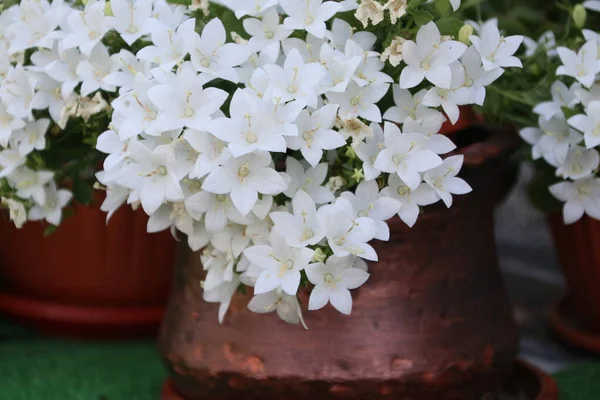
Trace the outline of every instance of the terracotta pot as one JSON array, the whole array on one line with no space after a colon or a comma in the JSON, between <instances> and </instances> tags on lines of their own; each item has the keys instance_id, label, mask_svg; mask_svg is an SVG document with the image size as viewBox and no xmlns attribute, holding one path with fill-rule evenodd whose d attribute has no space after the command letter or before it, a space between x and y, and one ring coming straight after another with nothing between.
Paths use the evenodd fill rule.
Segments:
<instances>
[{"instance_id":1,"label":"terracotta pot","mask_svg":"<svg viewBox=\"0 0 600 400\"><path fill-rule=\"evenodd\" d=\"M107 225L106 214L99 209L100 201L89 207L75 206L74 216L66 219L56 232L47 237L43 236L46 223L28 223L18 231L10 221L1 218L0 227L0 309L43 329L62 334L104 336L108 334L122 335L152 331L156 332L163 313L170 285L176 244L168 231L155 234L146 233L147 216L141 210L135 211L125 206L115 213Z\"/></svg>"},{"instance_id":2,"label":"terracotta pot","mask_svg":"<svg viewBox=\"0 0 600 400\"><path fill-rule=\"evenodd\" d=\"M563 319L570 319L569 324L573 325L573 329L596 337L596 347L600 347L600 222L586 216L574 224L565 225L559 212L548 216L548 221L550 226L559 260L566 278L569 292L568 301L564 300L557 307L556 314ZM577 344L581 340L566 337ZM566 324L566 320L561 322Z\"/></svg>"},{"instance_id":3,"label":"terracotta pot","mask_svg":"<svg viewBox=\"0 0 600 400\"><path fill-rule=\"evenodd\" d=\"M518 138L510 132L476 130L464 134L477 136L481 141L460 150L465 156L464 176L474 188L474 193L456 199L456 204L449 210L442 205L427 208L412 231L397 219L391 222L392 238L390 242L374 242L381 261L370 265L369 282L353 293L354 303L352 315L345 316L328 306L320 311L303 313L309 330L285 324L275 314L257 316L245 308L251 296L236 293L223 326L217 323L217 305L204 302L198 282L204 277L198 255L182 248L172 293L160 334L159 347L174 387L187 400L221 400L255 398L269 399L344 398L371 399L379 398L428 400L477 399L502 390L513 378L513 364L517 351L517 330L498 267L494 238L494 205L509 186L508 155L518 143ZM305 306L308 302L308 293L302 292L299 297Z\"/></svg>"}]
</instances>

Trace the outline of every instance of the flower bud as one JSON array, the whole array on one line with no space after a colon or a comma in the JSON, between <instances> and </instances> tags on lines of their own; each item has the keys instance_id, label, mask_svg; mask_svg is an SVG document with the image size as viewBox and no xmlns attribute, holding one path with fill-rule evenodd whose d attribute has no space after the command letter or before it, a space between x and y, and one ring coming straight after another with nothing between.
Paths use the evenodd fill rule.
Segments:
<instances>
[{"instance_id":1,"label":"flower bud","mask_svg":"<svg viewBox=\"0 0 600 400\"><path fill-rule=\"evenodd\" d=\"M113 16L113 14L110 1L107 1L105 4L105 10L104 8L105 16Z\"/></svg>"},{"instance_id":2,"label":"flower bud","mask_svg":"<svg viewBox=\"0 0 600 400\"><path fill-rule=\"evenodd\" d=\"M474 29L472 25L468 24L464 24L459 31L459 41L469 46L470 42L470 41L469 37L474 34Z\"/></svg>"},{"instance_id":3,"label":"flower bud","mask_svg":"<svg viewBox=\"0 0 600 400\"><path fill-rule=\"evenodd\" d=\"M585 8L582 4L579 4L574 7L572 14L572 17L576 27L580 29L584 27L587 17L587 12Z\"/></svg>"},{"instance_id":4,"label":"flower bud","mask_svg":"<svg viewBox=\"0 0 600 400\"><path fill-rule=\"evenodd\" d=\"M82 0L82 4L85 6L88 4L89 0Z\"/></svg>"}]
</instances>

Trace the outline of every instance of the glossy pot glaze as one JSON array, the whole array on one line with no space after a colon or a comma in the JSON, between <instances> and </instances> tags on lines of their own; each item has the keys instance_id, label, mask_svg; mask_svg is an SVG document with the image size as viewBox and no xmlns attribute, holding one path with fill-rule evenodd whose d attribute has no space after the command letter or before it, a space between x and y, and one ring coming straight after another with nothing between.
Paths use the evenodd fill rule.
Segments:
<instances>
[{"instance_id":1,"label":"glossy pot glaze","mask_svg":"<svg viewBox=\"0 0 600 400\"><path fill-rule=\"evenodd\" d=\"M285 324L275 315L256 315L245 308L251 296L235 295L223 326L217 322L217 305L204 302L199 284L204 275L198 256L182 248L172 294L161 330L159 348L176 391L189 400L270 399L354 399L471 400L500 391L512 378L514 361L517 351L517 331L498 267L494 238L494 206L509 187L513 173L507 159L519 140L510 132L500 131L492 132L473 129L457 140L466 146L458 151L465 155L464 177L474 188L473 194L457 197L455 205L449 210L440 204L425 209L414 229L409 229L397 218L390 221L391 242L373 242L381 260L370 264L371 277L361 288L353 292L354 304L351 316L344 316L329 306L317 312L303 312L308 329ZM301 304L308 304L308 291L300 292Z\"/></svg>"}]
</instances>

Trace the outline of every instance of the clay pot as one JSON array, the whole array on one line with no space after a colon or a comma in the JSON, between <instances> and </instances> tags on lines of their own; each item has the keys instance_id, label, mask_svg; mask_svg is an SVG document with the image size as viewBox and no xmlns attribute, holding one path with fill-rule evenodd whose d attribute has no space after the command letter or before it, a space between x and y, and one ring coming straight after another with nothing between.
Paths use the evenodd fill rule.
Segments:
<instances>
[{"instance_id":1,"label":"clay pot","mask_svg":"<svg viewBox=\"0 0 600 400\"><path fill-rule=\"evenodd\" d=\"M513 380L513 364L517 351L517 330L498 267L494 237L494 205L511 184L507 158L519 141L512 132L476 130L466 131L457 141L468 145L458 151L465 155L464 177L474 188L473 194L457 197L455 205L449 210L442 205L426 208L415 227L411 230L397 219L391 221L391 242L373 242L381 261L370 264L370 281L354 292L353 315L344 316L329 306L317 312L305 312L304 317L309 330L286 324L275 315L256 315L246 309L251 295L236 294L223 324L217 322L217 305L204 302L199 284L204 275L198 255L182 248L173 289L159 338L159 349L169 372L172 385L181 397L189 400L268 399L368 399L469 400L500 392ZM308 292L301 292L301 304L308 304Z\"/></svg>"},{"instance_id":2,"label":"clay pot","mask_svg":"<svg viewBox=\"0 0 600 400\"><path fill-rule=\"evenodd\" d=\"M560 334L573 344L600 353L600 222L586 216L574 224L565 225L559 212L548 216L548 221L550 226L559 260L566 278L569 294L556 307L552 316L552 324ZM582 339L582 336L588 336L587 340Z\"/></svg>"},{"instance_id":3,"label":"clay pot","mask_svg":"<svg viewBox=\"0 0 600 400\"><path fill-rule=\"evenodd\" d=\"M31 222L19 230L8 220L0 217L0 310L50 333L73 336L92 336L96 337L132 335L157 331L164 309L170 286L175 250L175 242L168 231L155 234L146 233L147 216L141 210L135 211L128 207L123 207L115 213L107 226L105 213L98 208L103 195L91 207L75 206L74 216L65 219L57 231L46 237L42 236L47 224Z\"/></svg>"}]
</instances>

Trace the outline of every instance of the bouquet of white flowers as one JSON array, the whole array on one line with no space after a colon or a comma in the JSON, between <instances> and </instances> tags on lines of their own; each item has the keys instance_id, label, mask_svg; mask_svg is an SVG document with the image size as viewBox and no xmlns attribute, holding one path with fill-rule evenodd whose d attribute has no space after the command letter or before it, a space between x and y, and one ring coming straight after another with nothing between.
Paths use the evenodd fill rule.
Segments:
<instances>
[{"instance_id":1,"label":"bouquet of white flowers","mask_svg":"<svg viewBox=\"0 0 600 400\"><path fill-rule=\"evenodd\" d=\"M538 116L538 126L521 129L521 136L532 146L531 155L534 160L543 160L552 168L551 175L545 188L557 199L563 203L563 217L566 224L575 223L585 214L596 219L600 219L600 179L596 176L600 165L600 157L597 149L600 144L600 87L597 83L597 77L600 72L600 35L596 30L583 29L588 18L586 8L600 12L600 1L587 1L572 8L570 18L575 29L567 30L563 38L556 40L554 32L546 32L538 42L529 39L530 58L542 53L546 60L544 64L548 65L546 96L552 98L536 103L532 110Z\"/></svg>"},{"instance_id":2,"label":"bouquet of white flowers","mask_svg":"<svg viewBox=\"0 0 600 400\"><path fill-rule=\"evenodd\" d=\"M38 126L42 137L46 127L31 115L31 97L45 86L30 79L29 74L52 71L49 98L58 93L62 102L77 88L79 96L116 90L109 129L97 137L97 149L108 155L97 178L108 193L102 208L110 214L123 204L140 205L150 217L148 231L175 229L186 234L192 250L204 249L201 258L208 275L202 283L205 301L221 303L218 320L222 321L234 292L253 286L255 295L247 307L258 313L275 311L288 323L304 323L296 294L301 286L312 286L308 310L317 310L329 303L343 314L352 312L351 290L363 285L369 277L365 260L378 261L370 240L389 240L390 232L385 221L397 214L409 227L416 223L421 207L442 201L450 208L453 196L471 192L469 185L457 176L463 163L462 156L441 157L457 147L439 131L447 118L453 124L459 119L459 106L484 104L486 88L501 76L505 68L522 66L515 56L523 37L501 35L494 19L475 28L450 15L461 1L392 0L388 1L258 0L182 1L188 9L154 0L88 0L81 11L56 1L50 5L41 0L28 0L3 12L2 18L27 24L28 33L6 46L9 55L32 46L45 49L32 59L33 67L7 65L10 76L2 82L2 114ZM7 152L11 152L20 128L14 121L0 137L9 137ZM24 163L9 164L8 155L0 160L5 177ZM46 15L41 24L29 14L33 8Z\"/></svg>"}]
</instances>

